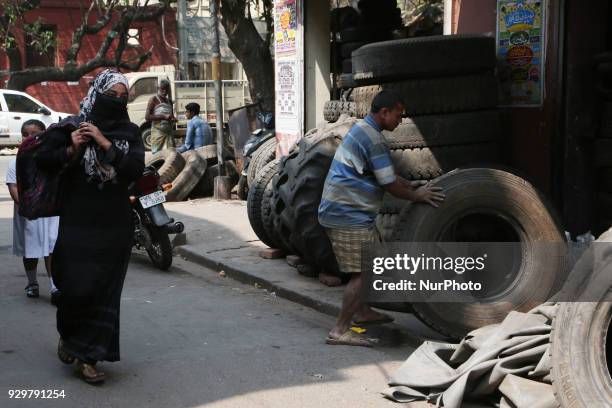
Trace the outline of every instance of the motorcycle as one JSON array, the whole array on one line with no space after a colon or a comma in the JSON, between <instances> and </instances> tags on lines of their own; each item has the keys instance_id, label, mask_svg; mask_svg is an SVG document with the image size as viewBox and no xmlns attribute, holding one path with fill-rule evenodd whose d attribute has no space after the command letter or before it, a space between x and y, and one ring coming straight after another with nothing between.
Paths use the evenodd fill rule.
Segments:
<instances>
[{"instance_id":1,"label":"motorcycle","mask_svg":"<svg viewBox=\"0 0 612 408\"><path fill-rule=\"evenodd\" d=\"M163 205L166 200L163 192L171 189L171 184L161 186L158 172L153 166L145 167L142 177L130 186L130 201L132 205L134 220L134 246L138 249L144 248L154 265L161 270L167 270L172 265L172 246L170 241L169 234L177 234L183 232L185 226L180 222L175 222L173 218L169 217Z\"/></svg>"},{"instance_id":2,"label":"motorcycle","mask_svg":"<svg viewBox=\"0 0 612 408\"><path fill-rule=\"evenodd\" d=\"M259 128L253 131L244 146L243 151L243 165L241 174L238 183L238 197L242 200L246 200L248 193L248 185L247 181L248 169L251 159L254 154L264 142L275 136L274 121L274 117L272 113L266 112L258 112L257 117L262 127Z\"/></svg>"}]
</instances>

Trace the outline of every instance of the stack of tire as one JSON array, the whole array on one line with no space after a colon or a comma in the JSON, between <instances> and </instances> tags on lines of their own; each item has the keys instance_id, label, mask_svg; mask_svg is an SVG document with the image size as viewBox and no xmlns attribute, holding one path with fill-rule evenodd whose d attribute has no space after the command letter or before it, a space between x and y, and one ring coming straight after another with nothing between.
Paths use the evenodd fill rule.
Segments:
<instances>
[{"instance_id":1,"label":"stack of tire","mask_svg":"<svg viewBox=\"0 0 612 408\"><path fill-rule=\"evenodd\" d=\"M216 145L209 145L182 153L177 152L174 148L163 150L150 157L145 164L156 168L159 174L161 184L172 183L172 188L166 192L166 201L183 201L189 198L195 198L212 196L214 191L214 178L219 175L219 169L217 158ZM229 149L226 153L225 168L228 176L232 177L233 183L237 183L238 175L235 163L231 158Z\"/></svg>"},{"instance_id":2,"label":"stack of tire","mask_svg":"<svg viewBox=\"0 0 612 408\"><path fill-rule=\"evenodd\" d=\"M400 94L405 103L405 118L395 131L385 133L396 170L401 176L409 180L431 180L455 168L475 163L496 163L499 157L497 140L501 135L500 113L497 109L498 84L494 72L496 63L494 38L482 36L458 36L435 36L396 40L366 45L353 52L353 73L357 87L353 89L357 117L365 117L369 112L373 98L381 90L390 89ZM386 199L378 223L385 238L391 233L401 206L397 200Z\"/></svg>"},{"instance_id":3,"label":"stack of tire","mask_svg":"<svg viewBox=\"0 0 612 408\"><path fill-rule=\"evenodd\" d=\"M338 41L334 47L336 66L335 73L341 73L338 82L338 88L353 88L352 76L353 71L351 55L353 51L369 43L391 40L393 31L402 27L401 11L397 6L396 0L361 0L358 4L360 12L359 16L351 19L346 18L343 26L339 26L339 31L334 35ZM344 13L350 15L348 10Z\"/></svg>"},{"instance_id":4,"label":"stack of tire","mask_svg":"<svg viewBox=\"0 0 612 408\"><path fill-rule=\"evenodd\" d=\"M311 131L307 133L289 155L281 159L271 159L263 153L259 159L267 164L258 163L260 170L256 172L250 187L247 202L247 211L252 228L261 241L273 248L282 249L285 253L299 255L305 262L314 266L316 271L324 270L331 273L337 272L337 265L328 239L324 230L319 224L317 218L317 209L321 198L323 183L337 147L346 133L355 122L355 118L345 117L339 121Z\"/></svg>"},{"instance_id":5,"label":"stack of tire","mask_svg":"<svg viewBox=\"0 0 612 408\"><path fill-rule=\"evenodd\" d=\"M597 168L597 181L596 185L598 189L596 198L598 221L594 231L599 232L607 230L612 224L612 52L607 52L596 57L598 80L599 78L599 89L604 99L599 133L595 143L594 153L595 155L595 165Z\"/></svg>"},{"instance_id":6,"label":"stack of tire","mask_svg":"<svg viewBox=\"0 0 612 408\"><path fill-rule=\"evenodd\" d=\"M332 27L335 41L332 42L332 61L334 61L333 71L336 76L336 84L339 89L349 89L355 86L353 79L351 54L355 50L369 43L390 40L393 36L392 31L402 27L401 11L397 6L396 0L361 0L358 4L359 12L349 6L332 10ZM328 122L335 122L343 113L355 117L355 104L349 100L333 100L326 103L324 109L324 119Z\"/></svg>"}]
</instances>

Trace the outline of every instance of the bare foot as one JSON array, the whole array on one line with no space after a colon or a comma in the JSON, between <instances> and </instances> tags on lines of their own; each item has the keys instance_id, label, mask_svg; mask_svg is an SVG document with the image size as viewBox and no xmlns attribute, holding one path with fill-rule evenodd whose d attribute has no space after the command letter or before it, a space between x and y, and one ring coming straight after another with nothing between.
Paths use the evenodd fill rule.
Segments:
<instances>
[{"instance_id":1,"label":"bare foot","mask_svg":"<svg viewBox=\"0 0 612 408\"><path fill-rule=\"evenodd\" d=\"M326 343L330 345L343 345L350 346L371 347L374 345L369 339L365 338L354 332L348 329L345 333L339 334L333 331L329 333Z\"/></svg>"},{"instance_id":2,"label":"bare foot","mask_svg":"<svg viewBox=\"0 0 612 408\"><path fill-rule=\"evenodd\" d=\"M372 324L378 324L391 323L394 319L390 316L386 314L378 312L368 307L364 308L354 315L353 324L359 325Z\"/></svg>"},{"instance_id":3,"label":"bare foot","mask_svg":"<svg viewBox=\"0 0 612 408\"><path fill-rule=\"evenodd\" d=\"M342 283L341 279L337 276L328 274L322 272L320 273L319 274L319 281L324 284L330 287L340 286Z\"/></svg>"}]
</instances>

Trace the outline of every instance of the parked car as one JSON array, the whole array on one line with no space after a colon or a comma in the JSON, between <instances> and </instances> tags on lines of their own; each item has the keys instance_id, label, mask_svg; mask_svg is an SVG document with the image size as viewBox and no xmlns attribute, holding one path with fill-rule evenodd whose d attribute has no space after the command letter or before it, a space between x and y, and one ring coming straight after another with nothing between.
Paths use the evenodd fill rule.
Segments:
<instances>
[{"instance_id":1,"label":"parked car","mask_svg":"<svg viewBox=\"0 0 612 408\"><path fill-rule=\"evenodd\" d=\"M22 139L21 134L21 127L23 122L32 119L36 119L41 121L47 126L58 121L72 114L61 112L56 112L41 102L26 93L17 91L1 89L0 92L0 146L12 146L20 144Z\"/></svg>"}]
</instances>

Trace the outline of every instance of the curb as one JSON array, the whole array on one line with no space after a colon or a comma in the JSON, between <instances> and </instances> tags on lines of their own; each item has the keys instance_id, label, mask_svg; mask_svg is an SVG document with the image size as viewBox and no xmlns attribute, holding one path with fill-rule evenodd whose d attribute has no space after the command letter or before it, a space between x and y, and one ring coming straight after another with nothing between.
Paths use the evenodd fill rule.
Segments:
<instances>
[{"instance_id":1,"label":"curb","mask_svg":"<svg viewBox=\"0 0 612 408\"><path fill-rule=\"evenodd\" d=\"M277 296L313 309L317 311L334 317L338 315L340 307L336 304L319 300L278 284L270 280L264 279L239 268L237 268L226 262L217 259L213 256L207 255L203 255L192 250L187 246L175 247L175 253L189 261L218 272L224 271L228 277L245 284L256 285L268 291L276 294Z\"/></svg>"}]
</instances>

